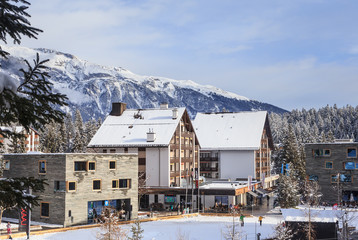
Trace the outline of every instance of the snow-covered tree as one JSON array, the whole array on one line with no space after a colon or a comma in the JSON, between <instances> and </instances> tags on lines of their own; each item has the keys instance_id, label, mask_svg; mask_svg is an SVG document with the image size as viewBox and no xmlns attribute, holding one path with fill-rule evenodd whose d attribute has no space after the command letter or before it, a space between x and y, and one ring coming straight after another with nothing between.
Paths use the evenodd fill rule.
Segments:
<instances>
[{"instance_id":1,"label":"snow-covered tree","mask_svg":"<svg viewBox=\"0 0 358 240\"><path fill-rule=\"evenodd\" d=\"M102 240L123 240L128 239L127 235L127 231L121 227L120 220L115 210L108 208L104 208L104 209L101 214L101 224L100 231L97 235L97 239Z\"/></svg>"},{"instance_id":2,"label":"snow-covered tree","mask_svg":"<svg viewBox=\"0 0 358 240\"><path fill-rule=\"evenodd\" d=\"M84 131L84 129L82 117L80 111L77 109L75 116L75 126L74 124L75 130L75 135L73 143L73 151L76 152L80 152L78 153L84 152L85 145L86 141Z\"/></svg>"},{"instance_id":3,"label":"snow-covered tree","mask_svg":"<svg viewBox=\"0 0 358 240\"><path fill-rule=\"evenodd\" d=\"M48 80L49 76L45 65L48 60L40 60L38 53L32 64L25 60L23 61L28 68L19 70L23 75L19 80L11 76L3 70L0 73L0 126L9 126L12 124L22 125L28 131L30 126L36 129L52 121L60 122L65 114L61 111L56 109L56 106L61 106L66 105L67 96L59 93L52 93L52 83ZM22 36L32 38L36 38L38 34L41 30L31 26L28 20L30 16L27 12L28 7L30 3L24 0L9 0L5 1L0 1L1 16L0 21L0 40L6 44L8 38L12 39L13 43L20 44ZM0 134L7 138L13 134L12 132L2 131L0 128ZM6 58L10 54L0 48L0 57Z\"/></svg>"},{"instance_id":4,"label":"snow-covered tree","mask_svg":"<svg viewBox=\"0 0 358 240\"><path fill-rule=\"evenodd\" d=\"M32 177L27 178L23 177L21 178L10 178L12 179L4 178L0 178L0 223L2 217L3 211L12 209L17 208L23 208L31 206L39 206L38 202L40 199L40 197L32 194L25 193L26 190L31 189L36 192L44 192L44 185L46 184L45 180L41 179L36 179Z\"/></svg>"},{"instance_id":5,"label":"snow-covered tree","mask_svg":"<svg viewBox=\"0 0 358 240\"><path fill-rule=\"evenodd\" d=\"M292 174L292 170L287 174L281 174L280 177L278 181L278 189L277 187L278 194L278 198L279 205L283 208L290 208L295 207L298 205L300 196L299 191L299 186L297 178Z\"/></svg>"},{"instance_id":6,"label":"snow-covered tree","mask_svg":"<svg viewBox=\"0 0 358 240\"><path fill-rule=\"evenodd\" d=\"M280 223L275 227L274 237L273 235L272 239L277 240L291 240L293 238L294 234L292 230L289 226L284 226L284 224Z\"/></svg>"}]
</instances>

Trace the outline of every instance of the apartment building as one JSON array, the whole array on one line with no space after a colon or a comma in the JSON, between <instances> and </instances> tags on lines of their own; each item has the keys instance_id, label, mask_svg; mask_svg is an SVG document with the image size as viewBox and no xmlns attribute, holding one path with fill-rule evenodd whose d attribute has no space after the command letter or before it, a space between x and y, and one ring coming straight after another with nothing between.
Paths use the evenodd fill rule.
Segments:
<instances>
[{"instance_id":1,"label":"apartment building","mask_svg":"<svg viewBox=\"0 0 358 240\"><path fill-rule=\"evenodd\" d=\"M123 212L124 218L131 219L136 218L138 213L138 158L137 154L4 154L5 168L2 175L5 177L32 177L42 179L46 179L47 184L44 192L32 193L41 197L40 206L32 208L32 221L37 221L66 226L91 223L96 217L100 217L102 211L104 207L109 207Z\"/></svg>"}]
</instances>

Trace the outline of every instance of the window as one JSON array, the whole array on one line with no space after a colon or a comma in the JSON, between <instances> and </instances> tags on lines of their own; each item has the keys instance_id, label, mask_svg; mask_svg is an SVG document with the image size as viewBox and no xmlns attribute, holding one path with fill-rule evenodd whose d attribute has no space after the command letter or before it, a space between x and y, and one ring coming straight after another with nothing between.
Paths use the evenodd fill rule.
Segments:
<instances>
[{"instance_id":1,"label":"window","mask_svg":"<svg viewBox=\"0 0 358 240\"><path fill-rule=\"evenodd\" d=\"M323 152L323 156L330 156L331 154L330 149L324 149Z\"/></svg>"},{"instance_id":2,"label":"window","mask_svg":"<svg viewBox=\"0 0 358 240\"><path fill-rule=\"evenodd\" d=\"M131 180L129 179L119 179L119 188L130 188L131 186Z\"/></svg>"},{"instance_id":3,"label":"window","mask_svg":"<svg viewBox=\"0 0 358 240\"><path fill-rule=\"evenodd\" d=\"M309 178L310 181L318 181L318 176L316 175L310 175Z\"/></svg>"},{"instance_id":4,"label":"window","mask_svg":"<svg viewBox=\"0 0 358 240\"><path fill-rule=\"evenodd\" d=\"M40 203L41 213L41 217L45 217L48 218L49 216L49 203L47 202L42 202Z\"/></svg>"},{"instance_id":5,"label":"window","mask_svg":"<svg viewBox=\"0 0 358 240\"><path fill-rule=\"evenodd\" d=\"M340 174L340 181L343 182L352 182L352 176L349 174Z\"/></svg>"},{"instance_id":6,"label":"window","mask_svg":"<svg viewBox=\"0 0 358 240\"><path fill-rule=\"evenodd\" d=\"M328 169L333 169L333 162L331 161L326 161L325 164L325 168Z\"/></svg>"},{"instance_id":7,"label":"window","mask_svg":"<svg viewBox=\"0 0 358 240\"><path fill-rule=\"evenodd\" d=\"M4 170L10 170L10 161L9 160L5 160L5 163Z\"/></svg>"},{"instance_id":8,"label":"window","mask_svg":"<svg viewBox=\"0 0 358 240\"><path fill-rule=\"evenodd\" d=\"M88 171L95 171L96 169L96 162L91 161L93 162L88 162Z\"/></svg>"},{"instance_id":9,"label":"window","mask_svg":"<svg viewBox=\"0 0 358 240\"><path fill-rule=\"evenodd\" d=\"M64 181L54 181L54 191L65 191L66 189L66 182Z\"/></svg>"},{"instance_id":10,"label":"window","mask_svg":"<svg viewBox=\"0 0 358 240\"><path fill-rule=\"evenodd\" d=\"M174 172L174 163L170 163L170 171L173 172Z\"/></svg>"},{"instance_id":11,"label":"window","mask_svg":"<svg viewBox=\"0 0 358 240\"><path fill-rule=\"evenodd\" d=\"M337 175L331 175L331 183L337 183L338 181Z\"/></svg>"},{"instance_id":12,"label":"window","mask_svg":"<svg viewBox=\"0 0 358 240\"><path fill-rule=\"evenodd\" d=\"M101 180L93 180L93 190L101 190Z\"/></svg>"},{"instance_id":13,"label":"window","mask_svg":"<svg viewBox=\"0 0 358 240\"><path fill-rule=\"evenodd\" d=\"M70 192L76 191L76 182L74 181L70 181L68 182L67 183L67 191Z\"/></svg>"},{"instance_id":14,"label":"window","mask_svg":"<svg viewBox=\"0 0 358 240\"><path fill-rule=\"evenodd\" d=\"M320 156L326 156L326 157L331 155L330 149L314 149L313 151L312 149L313 156L317 157Z\"/></svg>"},{"instance_id":15,"label":"window","mask_svg":"<svg viewBox=\"0 0 358 240\"><path fill-rule=\"evenodd\" d=\"M109 169L113 169L111 170L116 169L116 161L109 161Z\"/></svg>"},{"instance_id":16,"label":"window","mask_svg":"<svg viewBox=\"0 0 358 240\"><path fill-rule=\"evenodd\" d=\"M347 151L347 157L356 157L356 148L348 148Z\"/></svg>"},{"instance_id":17,"label":"window","mask_svg":"<svg viewBox=\"0 0 358 240\"><path fill-rule=\"evenodd\" d=\"M347 151L347 157L350 158L356 158L357 155L356 154L357 149L355 148L348 148Z\"/></svg>"},{"instance_id":18,"label":"window","mask_svg":"<svg viewBox=\"0 0 358 240\"><path fill-rule=\"evenodd\" d=\"M181 171L184 171L184 163L182 161L181 166Z\"/></svg>"},{"instance_id":19,"label":"window","mask_svg":"<svg viewBox=\"0 0 358 240\"><path fill-rule=\"evenodd\" d=\"M46 174L46 160L40 160L39 163L39 174Z\"/></svg>"},{"instance_id":20,"label":"window","mask_svg":"<svg viewBox=\"0 0 358 240\"><path fill-rule=\"evenodd\" d=\"M355 168L355 162L345 162L344 165L344 169L347 170L354 170Z\"/></svg>"},{"instance_id":21,"label":"window","mask_svg":"<svg viewBox=\"0 0 358 240\"><path fill-rule=\"evenodd\" d=\"M107 153L107 149L103 149L103 153Z\"/></svg>"},{"instance_id":22,"label":"window","mask_svg":"<svg viewBox=\"0 0 358 240\"><path fill-rule=\"evenodd\" d=\"M68 217L71 217L72 215L71 210L69 210L68 213Z\"/></svg>"},{"instance_id":23,"label":"window","mask_svg":"<svg viewBox=\"0 0 358 240\"><path fill-rule=\"evenodd\" d=\"M87 162L85 161L75 161L74 164L74 170L77 171L86 171L87 169L86 170Z\"/></svg>"},{"instance_id":24,"label":"window","mask_svg":"<svg viewBox=\"0 0 358 240\"><path fill-rule=\"evenodd\" d=\"M115 153L117 151L114 149L110 149L110 153Z\"/></svg>"},{"instance_id":25,"label":"window","mask_svg":"<svg viewBox=\"0 0 358 240\"><path fill-rule=\"evenodd\" d=\"M119 180L112 180L112 188L119 188Z\"/></svg>"}]
</instances>

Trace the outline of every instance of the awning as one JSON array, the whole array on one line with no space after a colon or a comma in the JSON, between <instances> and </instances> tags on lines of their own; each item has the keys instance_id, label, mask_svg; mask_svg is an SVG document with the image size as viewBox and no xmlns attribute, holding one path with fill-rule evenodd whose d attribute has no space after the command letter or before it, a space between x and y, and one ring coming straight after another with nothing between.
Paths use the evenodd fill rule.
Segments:
<instances>
[{"instance_id":1,"label":"awning","mask_svg":"<svg viewBox=\"0 0 358 240\"><path fill-rule=\"evenodd\" d=\"M268 193L265 189L259 188L255 190L257 191L257 192L263 195L266 195Z\"/></svg>"},{"instance_id":2,"label":"awning","mask_svg":"<svg viewBox=\"0 0 358 240\"><path fill-rule=\"evenodd\" d=\"M257 194L254 192L251 191L249 192L248 193L255 197L259 197L258 194Z\"/></svg>"}]
</instances>

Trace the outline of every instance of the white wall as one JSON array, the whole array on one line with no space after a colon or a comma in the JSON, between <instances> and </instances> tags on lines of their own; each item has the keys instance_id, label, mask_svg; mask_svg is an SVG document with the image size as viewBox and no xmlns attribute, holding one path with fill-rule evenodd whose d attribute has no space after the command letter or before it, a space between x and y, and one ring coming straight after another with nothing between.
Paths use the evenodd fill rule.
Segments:
<instances>
[{"instance_id":1,"label":"white wall","mask_svg":"<svg viewBox=\"0 0 358 240\"><path fill-rule=\"evenodd\" d=\"M147 186L160 186L169 187L170 181L170 162L169 149L167 148L146 148L146 177L148 178L147 182Z\"/></svg>"},{"instance_id":2,"label":"white wall","mask_svg":"<svg viewBox=\"0 0 358 240\"><path fill-rule=\"evenodd\" d=\"M255 158L254 151L220 151L219 158L219 178L229 178L233 180L237 178L247 178L249 175L253 177L255 176L254 171Z\"/></svg>"}]
</instances>

